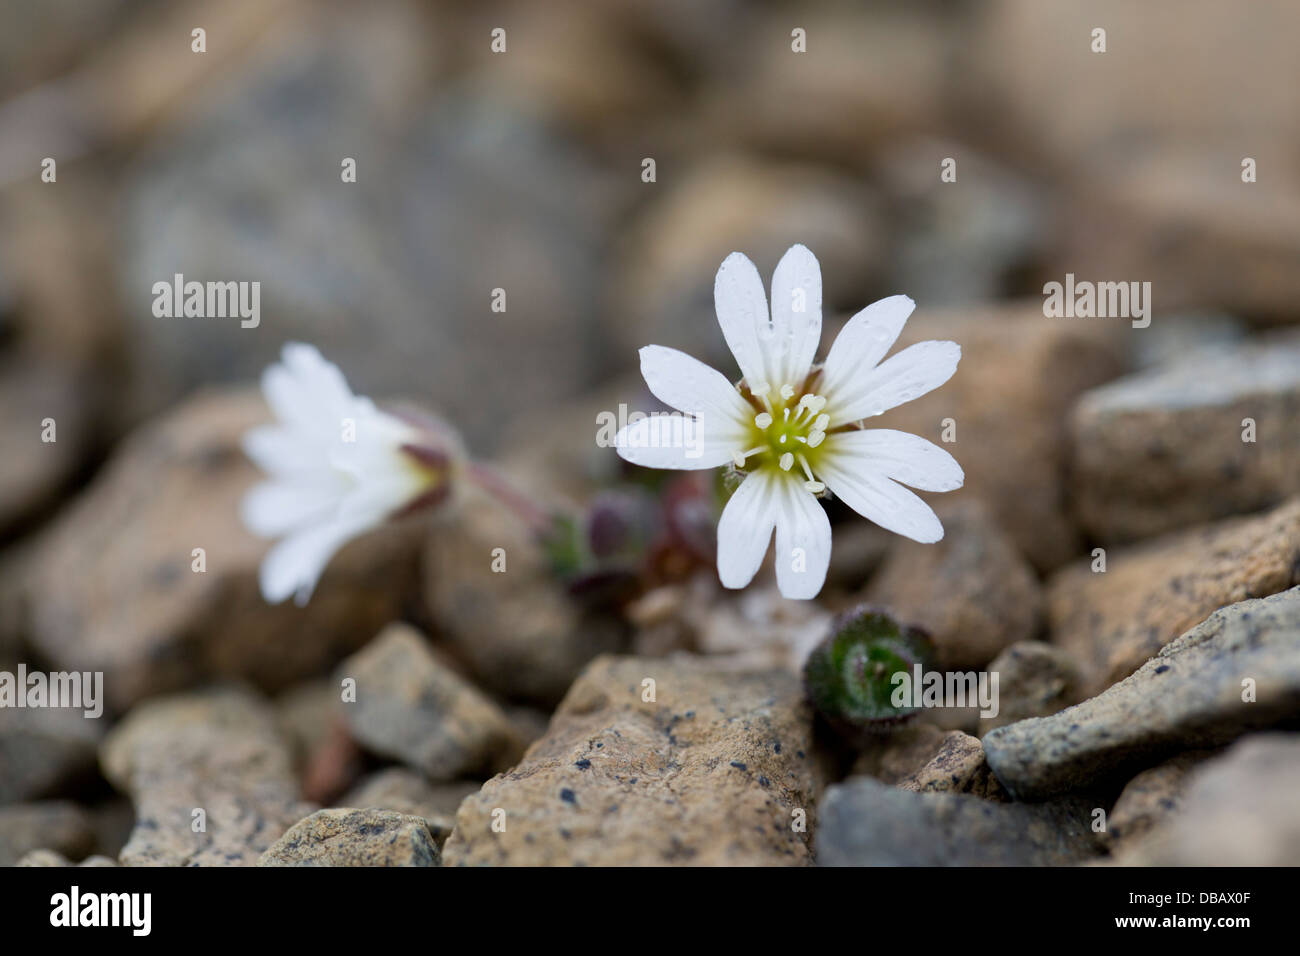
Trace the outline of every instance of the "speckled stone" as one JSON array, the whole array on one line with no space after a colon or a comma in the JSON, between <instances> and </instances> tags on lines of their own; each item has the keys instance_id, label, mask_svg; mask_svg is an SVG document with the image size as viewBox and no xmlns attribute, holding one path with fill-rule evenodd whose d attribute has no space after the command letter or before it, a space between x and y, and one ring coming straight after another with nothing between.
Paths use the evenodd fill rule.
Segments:
<instances>
[{"instance_id":1,"label":"speckled stone","mask_svg":"<svg viewBox=\"0 0 1300 956\"><path fill-rule=\"evenodd\" d=\"M446 865L800 865L809 863L817 778L812 749L813 718L796 677L787 671L738 672L686 654L662 659L604 656L593 662L577 680L555 714L545 737L533 744L518 767L487 782L480 791L463 802L443 853Z\"/></svg>"},{"instance_id":2,"label":"speckled stone","mask_svg":"<svg viewBox=\"0 0 1300 956\"><path fill-rule=\"evenodd\" d=\"M378 809L332 808L317 811L293 826L259 858L257 866L336 866L351 867L438 866L440 853L424 818Z\"/></svg>"},{"instance_id":3,"label":"speckled stone","mask_svg":"<svg viewBox=\"0 0 1300 956\"><path fill-rule=\"evenodd\" d=\"M1058 572L1048 583L1048 611L1051 640L1080 663L1083 694L1090 697L1132 673L1159 650L1216 609L1232 603L1274 594L1300 583L1300 497L1264 514L1226 520L1184 532L1177 532L1128 549L1113 549L1108 553L1105 573L1093 572L1091 558Z\"/></svg>"},{"instance_id":4,"label":"speckled stone","mask_svg":"<svg viewBox=\"0 0 1300 956\"><path fill-rule=\"evenodd\" d=\"M1148 767L1175 751L1221 745L1252 729L1261 728L1300 715L1300 591L1299 586L1267 598L1242 601L1219 610L1166 647L1131 676L1098 696L1049 717L1030 719L990 731L982 740L988 761L1004 786L1019 799L1035 799L1077 788L1099 778ZM1255 702L1243 702L1243 680L1255 681Z\"/></svg>"}]
</instances>

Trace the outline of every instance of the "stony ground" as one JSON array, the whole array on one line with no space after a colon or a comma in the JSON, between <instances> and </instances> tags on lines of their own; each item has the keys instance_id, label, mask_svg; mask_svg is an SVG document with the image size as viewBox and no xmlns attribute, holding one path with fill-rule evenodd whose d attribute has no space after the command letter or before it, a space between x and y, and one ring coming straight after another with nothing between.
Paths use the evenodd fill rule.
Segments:
<instances>
[{"instance_id":1,"label":"stony ground","mask_svg":"<svg viewBox=\"0 0 1300 956\"><path fill-rule=\"evenodd\" d=\"M567 18L558 4L428 5L389 0L357 6L230 0L208 32L240 39L198 61L159 42L165 24L123 16L100 49L104 18L139 4L42 3L42 23L0 32L0 72L24 89L70 75L54 92L98 118L54 187L13 174L31 130L0 135L0 666L104 672L106 714L0 708L0 865L407 865L1300 864L1300 197L1295 4L1261 2L1275 26L1222 54L1223 72L1197 68L1211 39L1241 32L1230 4L1110 1L1050 12L1037 0L901 5L870 14L858 5L588 2ZM815 603L781 600L768 567L746 592L723 592L709 568L663 568L617 609L578 598L525 529L492 499L463 488L457 508L372 533L337 556L307 608L265 605L255 575L266 546L240 528L236 502L258 476L237 442L268 413L252 382L288 338L315 341L365 393L425 399L462 427L471 446L548 507L580 507L626 483L612 451L593 444L597 413L648 400L635 373L637 347L662 342L731 368L711 313L712 272L736 248L767 272L792 241L807 243L823 264L828 340L854 309L898 291L919 302L901 342L952 338L964 349L956 377L881 422L940 442L951 419L966 487L932 499L948 533L937 546L904 542L837 510L829 585ZM798 668L839 610L878 603L932 633L940 667L1000 674L1000 714L936 710L853 746L834 736L806 702ZM156 321L146 290L170 275L241 276L265 271L262 329ZM1154 321L1045 318L1040 288L1063 275L1154 283ZM367 144L356 186L336 187L339 142ZM510 53L493 59L484 38L497 20L510 24ZM1109 24L1112 51L1092 55L1086 38L1097 22ZM139 61L176 80L162 90L129 68ZM957 156L958 182L938 185L939 161ZM794 26L808 30L809 53L788 52ZM1255 155L1260 181L1241 182L1241 156ZM508 289L508 312L489 311L489 290ZM57 443L37 442L44 418L58 420Z\"/></svg>"}]
</instances>

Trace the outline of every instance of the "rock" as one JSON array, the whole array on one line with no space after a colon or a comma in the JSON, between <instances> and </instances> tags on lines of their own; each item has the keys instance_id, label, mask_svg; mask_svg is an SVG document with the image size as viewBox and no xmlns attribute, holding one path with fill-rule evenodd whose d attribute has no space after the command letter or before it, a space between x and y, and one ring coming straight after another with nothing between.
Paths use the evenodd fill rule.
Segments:
<instances>
[{"instance_id":1,"label":"rock","mask_svg":"<svg viewBox=\"0 0 1300 956\"><path fill-rule=\"evenodd\" d=\"M0 474L0 537L26 529L52 505L85 459L94 442L94 421L86 404L92 400L81 376L57 364L21 355L8 356L0 366L0 459L6 463Z\"/></svg>"},{"instance_id":2,"label":"rock","mask_svg":"<svg viewBox=\"0 0 1300 956\"><path fill-rule=\"evenodd\" d=\"M1018 799L1039 799L1154 764L1172 752L1224 744L1251 730L1300 716L1300 659L1295 636L1300 627L1300 586L1267 598L1243 601L1218 610L1162 650L1128 678L1097 696L1049 717L1026 720L990 731L982 740L988 761L1000 781Z\"/></svg>"},{"instance_id":3,"label":"rock","mask_svg":"<svg viewBox=\"0 0 1300 956\"><path fill-rule=\"evenodd\" d=\"M342 806L389 810L424 819L440 848L453 828L456 811L463 800L479 790L480 783L471 781L431 784L422 775L404 768L394 767L377 772L362 780L339 800Z\"/></svg>"},{"instance_id":4,"label":"rock","mask_svg":"<svg viewBox=\"0 0 1300 956\"><path fill-rule=\"evenodd\" d=\"M1119 860L1123 864L1186 867L1226 866L1247 867L1300 865L1300 814L1295 797L1300 781L1300 734L1256 734L1239 741L1223 755L1209 760L1188 773L1181 809Z\"/></svg>"},{"instance_id":5,"label":"rock","mask_svg":"<svg viewBox=\"0 0 1300 956\"><path fill-rule=\"evenodd\" d=\"M114 860L108 857L100 855L93 855L78 863L71 862L62 854L56 851L47 849L38 849L30 852L20 859L16 865L22 867L115 867L119 864Z\"/></svg>"},{"instance_id":6,"label":"rock","mask_svg":"<svg viewBox=\"0 0 1300 956\"><path fill-rule=\"evenodd\" d=\"M277 697L274 702L278 723L285 738L291 742L297 767L305 769L315 754L330 745L332 725L342 719L340 702L342 690L332 679L326 678L306 682L293 686Z\"/></svg>"},{"instance_id":7,"label":"rock","mask_svg":"<svg viewBox=\"0 0 1300 956\"><path fill-rule=\"evenodd\" d=\"M714 278L720 264L730 252L741 251L755 263L768 290L774 268L788 247L797 241L806 245L820 261L826 308L867 305L874 265L882 260L883 241L874 197L860 182L813 165L775 164L740 155L723 153L671 176L665 168L653 189L666 191L632 226L613 291L618 316L616 347L628 357L647 344L660 344L684 351L712 365L733 381L741 377L717 324L714 305Z\"/></svg>"},{"instance_id":8,"label":"rock","mask_svg":"<svg viewBox=\"0 0 1300 956\"><path fill-rule=\"evenodd\" d=\"M873 168L891 205L890 274L897 288L928 307L994 301L1023 288L1022 275L1037 274L1040 259L1049 241L1046 198L1040 186L964 142L918 136L885 146ZM958 188L935 188L936 176L950 158L960 183Z\"/></svg>"},{"instance_id":9,"label":"rock","mask_svg":"<svg viewBox=\"0 0 1300 956\"><path fill-rule=\"evenodd\" d=\"M31 851L46 848L70 857L82 858L94 850L95 840L89 819L80 807L68 801L48 801L0 806L0 866L13 866Z\"/></svg>"},{"instance_id":10,"label":"rock","mask_svg":"<svg viewBox=\"0 0 1300 956\"><path fill-rule=\"evenodd\" d=\"M915 720L873 740L868 740L853 764L852 775L870 776L889 784L897 784L924 768L939 752L948 736L944 729L933 723Z\"/></svg>"},{"instance_id":11,"label":"rock","mask_svg":"<svg viewBox=\"0 0 1300 956\"><path fill-rule=\"evenodd\" d=\"M1003 804L964 794L908 792L866 777L856 777L829 787L823 799L816 839L817 862L824 866L1060 866L1082 862L1096 856L1100 850L1090 828L1091 806L1079 799L1041 804Z\"/></svg>"},{"instance_id":12,"label":"rock","mask_svg":"<svg viewBox=\"0 0 1300 956\"><path fill-rule=\"evenodd\" d=\"M1094 389L1081 397L1070 420L1073 449L1073 496L1083 527L1102 545L1118 544L1274 505L1300 490L1300 337L1292 336L1229 347L1203 349L1177 361ZM1254 442L1243 440L1245 419L1251 419Z\"/></svg>"},{"instance_id":13,"label":"rock","mask_svg":"<svg viewBox=\"0 0 1300 956\"><path fill-rule=\"evenodd\" d=\"M1071 657L1059 647L1036 641L1023 641L1007 647L987 666L986 671L999 674L999 708L996 717L979 718L980 735L994 728L1032 717L1049 716L1081 700L1079 670Z\"/></svg>"},{"instance_id":14,"label":"rock","mask_svg":"<svg viewBox=\"0 0 1300 956\"><path fill-rule=\"evenodd\" d=\"M308 607L266 605L257 588L257 568L269 545L245 532L238 517L238 501L259 477L238 446L242 433L271 417L259 393L242 391L203 393L131 436L86 491L42 533L23 572L31 648L58 669L101 670L110 708L121 709L148 695L184 687L211 677L244 677L272 691L328 667L401 612L416 588L419 525L385 527L347 545L330 564ZM193 571L198 548L203 549L206 572Z\"/></svg>"},{"instance_id":15,"label":"rock","mask_svg":"<svg viewBox=\"0 0 1300 956\"><path fill-rule=\"evenodd\" d=\"M438 848L424 819L387 810L336 808L317 811L294 825L258 859L257 866L438 866L440 861Z\"/></svg>"},{"instance_id":16,"label":"rock","mask_svg":"<svg viewBox=\"0 0 1300 956\"><path fill-rule=\"evenodd\" d=\"M119 789L129 793L136 807L137 825L119 857L123 865L252 865L263 851L312 808L299 801L290 745L281 735L270 707L260 698L241 688L220 688L152 700L132 710L109 734L100 753L104 774ZM193 830L201 818L205 827Z\"/></svg>"},{"instance_id":17,"label":"rock","mask_svg":"<svg viewBox=\"0 0 1300 956\"><path fill-rule=\"evenodd\" d=\"M1007 800L1006 794L989 769L980 740L959 731L951 731L944 736L938 751L925 765L898 783L901 789L916 792L939 792L964 793L995 800Z\"/></svg>"},{"instance_id":18,"label":"rock","mask_svg":"<svg viewBox=\"0 0 1300 956\"><path fill-rule=\"evenodd\" d=\"M1182 807L1188 773L1209 755L1210 751L1188 751L1135 775L1125 786L1109 815L1107 831L1114 853L1131 846L1157 826L1176 815Z\"/></svg>"},{"instance_id":19,"label":"rock","mask_svg":"<svg viewBox=\"0 0 1300 956\"><path fill-rule=\"evenodd\" d=\"M190 384L248 380L275 358L284 340L310 340L328 357L347 356L349 381L364 395L386 390L430 401L458 425L476 451L490 451L512 414L574 396L608 367L609 352L599 346L605 210L591 186L596 173L581 148L557 126L467 80L455 95L429 97L447 63L439 48L444 29L416 4L382 1L364 10L311 11L230 73L231 82L199 91L165 136L151 137L126 177L120 263L121 312L131 317L136 405L155 410ZM254 332L229 319L157 319L152 313L152 284L180 273L193 281L261 280L261 326ZM340 181L344 156L357 162L356 182ZM330 157L303 175L302 156ZM496 288L505 291L505 309L493 309ZM510 389L485 388L486 381L509 381Z\"/></svg>"},{"instance_id":20,"label":"rock","mask_svg":"<svg viewBox=\"0 0 1300 956\"><path fill-rule=\"evenodd\" d=\"M1280 155L1265 140L1263 128L1241 140L1222 140L1222 145L1208 146L1204 142L1159 144L1137 149L1127 146L1091 166L1061 210L1063 240L1045 271L1061 282L1068 271L1087 281L1150 281L1154 300L1153 324L1169 321L1186 309L1214 309L1245 317L1258 324L1279 324L1294 321L1300 259L1300 178L1290 169L1288 156L1298 147L1294 142ZM1237 143L1248 141L1259 171L1258 183L1242 183L1244 152Z\"/></svg>"},{"instance_id":21,"label":"rock","mask_svg":"<svg viewBox=\"0 0 1300 956\"><path fill-rule=\"evenodd\" d=\"M1166 644L1220 607L1250 598L1274 594L1300 582L1300 501L1299 497L1263 515L1232 519L1169 535L1106 555L1105 573L1093 572L1094 558L1060 570L1047 584L1050 639L1080 663L1083 691L1090 696L1127 676Z\"/></svg>"},{"instance_id":22,"label":"rock","mask_svg":"<svg viewBox=\"0 0 1300 956\"><path fill-rule=\"evenodd\" d=\"M718 78L704 89L707 99L702 109L711 140L735 138L752 151L802 156L859 168L879 150L911 132L945 128L950 101L943 64L952 57L960 32L961 18L909 7L877 8L804 8L794 17L782 9L755 21L748 31L733 28L731 38L712 47L711 68ZM804 28L807 53L794 52L792 29Z\"/></svg>"},{"instance_id":23,"label":"rock","mask_svg":"<svg viewBox=\"0 0 1300 956\"><path fill-rule=\"evenodd\" d=\"M924 628L932 637L938 669L964 670L982 667L1007 645L1034 638L1040 624L1042 598L1036 574L1018 552L1014 543L993 523L978 502L968 501L938 511L946 532L938 544L921 544L898 538L884 564L867 586L863 600L890 608L901 620Z\"/></svg>"},{"instance_id":24,"label":"rock","mask_svg":"<svg viewBox=\"0 0 1300 956\"><path fill-rule=\"evenodd\" d=\"M965 109L977 110L985 125L982 133L1018 153L1048 159L1056 166L1088 166L1108 151L1131 152L1137 139L1178 145L1247 142L1273 156L1276 149L1300 144L1300 119L1287 92L1300 87L1300 66L1290 54L1287 39L1300 29L1300 12L1285 0L1265 0L1252 10L1252 22L1260 27L1245 37L1233 11L1210 0L1165 0L1137 5L1111 0L1056 11L1033 0L1000 0L977 8L978 16L964 34L972 55L971 69L962 73ZM1216 71L1205 69L1201 54L1208 36L1233 36L1241 39L1220 51L1222 68L1229 74L1249 70L1260 91L1244 108ZM1092 30L1106 28L1106 53L1093 52Z\"/></svg>"},{"instance_id":25,"label":"rock","mask_svg":"<svg viewBox=\"0 0 1300 956\"><path fill-rule=\"evenodd\" d=\"M478 683L507 698L550 706L560 699L585 664L599 653L621 649L626 640L625 627L615 616L586 611L568 595L551 570L537 540L516 515L479 490L467 487L459 513L446 516L428 536L425 553L425 599L440 635L470 667ZM504 549L506 572L493 572L494 552L498 548Z\"/></svg>"},{"instance_id":26,"label":"rock","mask_svg":"<svg viewBox=\"0 0 1300 956\"><path fill-rule=\"evenodd\" d=\"M806 864L811 856L800 821L812 830L818 778L812 748L812 717L795 676L781 671L738 673L686 655L663 659L604 656L594 661L572 686L555 714L548 735L534 744L516 769L492 779L462 803L443 855L447 865L723 865Z\"/></svg>"},{"instance_id":27,"label":"rock","mask_svg":"<svg viewBox=\"0 0 1300 956\"><path fill-rule=\"evenodd\" d=\"M104 721L84 716L84 709L2 707L0 711L0 805L50 796L59 793L62 788L92 776L95 768L97 747L104 731ZM28 665L29 672L36 669L33 665Z\"/></svg>"},{"instance_id":28,"label":"rock","mask_svg":"<svg viewBox=\"0 0 1300 956\"><path fill-rule=\"evenodd\" d=\"M1022 555L1041 572L1055 568L1080 552L1081 543L1068 509L1064 475L1068 449L1065 422L1074 400L1086 390L1114 377L1123 367L1113 331L1101 325L1045 320L1041 300L969 309L934 310L921 305L911 317L891 354L921 340L953 340L962 347L962 360L954 377L939 389L869 421L870 427L895 428L925 437L951 452L965 471L965 487L942 497L948 507L976 498L986 506L994 523L1014 542ZM833 329L822 336L829 343Z\"/></svg>"},{"instance_id":29,"label":"rock","mask_svg":"<svg viewBox=\"0 0 1300 956\"><path fill-rule=\"evenodd\" d=\"M481 771L491 772L512 766L524 748L514 728L501 708L439 659L422 636L409 625L396 623L388 625L371 643L341 664L336 672L336 686L348 679L355 680L356 700L343 703L343 714L353 738L373 753L400 760L434 780L447 780Z\"/></svg>"}]
</instances>

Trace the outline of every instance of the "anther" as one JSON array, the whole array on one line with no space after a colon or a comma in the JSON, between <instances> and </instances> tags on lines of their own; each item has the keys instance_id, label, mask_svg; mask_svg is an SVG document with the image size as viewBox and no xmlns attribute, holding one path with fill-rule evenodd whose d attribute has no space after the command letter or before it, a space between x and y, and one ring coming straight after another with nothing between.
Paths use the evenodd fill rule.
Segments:
<instances>
[{"instance_id":1,"label":"anther","mask_svg":"<svg viewBox=\"0 0 1300 956\"><path fill-rule=\"evenodd\" d=\"M788 452L783 454L779 460L779 467L785 471L790 471L794 462L794 456Z\"/></svg>"}]
</instances>

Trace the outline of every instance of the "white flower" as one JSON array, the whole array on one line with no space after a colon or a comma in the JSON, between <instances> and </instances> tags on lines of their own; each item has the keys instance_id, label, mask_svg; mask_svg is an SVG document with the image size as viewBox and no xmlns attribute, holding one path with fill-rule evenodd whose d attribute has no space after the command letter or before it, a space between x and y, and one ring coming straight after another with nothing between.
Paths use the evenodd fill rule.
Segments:
<instances>
[{"instance_id":1,"label":"white flower","mask_svg":"<svg viewBox=\"0 0 1300 956\"><path fill-rule=\"evenodd\" d=\"M330 558L348 541L398 513L447 493L450 435L433 435L435 423L412 423L376 408L370 399L352 394L340 370L310 345L291 343L283 347L282 362L266 368L261 379L262 390L279 423L252 428L244 435L244 452L271 477L248 491L241 504L241 518L250 531L262 537L280 538L262 561L259 578L263 598L277 604L293 594L299 606L306 603Z\"/></svg>"},{"instance_id":2,"label":"white flower","mask_svg":"<svg viewBox=\"0 0 1300 956\"><path fill-rule=\"evenodd\" d=\"M875 302L850 318L821 366L812 365L821 334L821 277L818 262L807 248L796 244L783 256L773 275L771 315L761 278L751 260L733 252L721 265L715 280L715 307L723 334L744 378L735 386L717 371L677 350L651 345L640 350L642 375L654 396L695 419L693 441L663 441L668 430L652 417L625 425L615 440L620 456L636 464L662 469L702 469L731 465L745 476L724 508L718 527L718 573L726 588L744 588L757 573L775 529L778 589L788 598L813 598L821 589L829 562L832 529L818 498L830 491L858 513L889 530L923 543L942 539L942 524L928 505L903 485L927 491L950 491L963 485L963 470L947 452L919 436L888 429L864 429L860 422L931 391L951 378L960 358L960 346L950 341L917 342L883 362L915 305L902 294Z\"/></svg>"}]
</instances>

